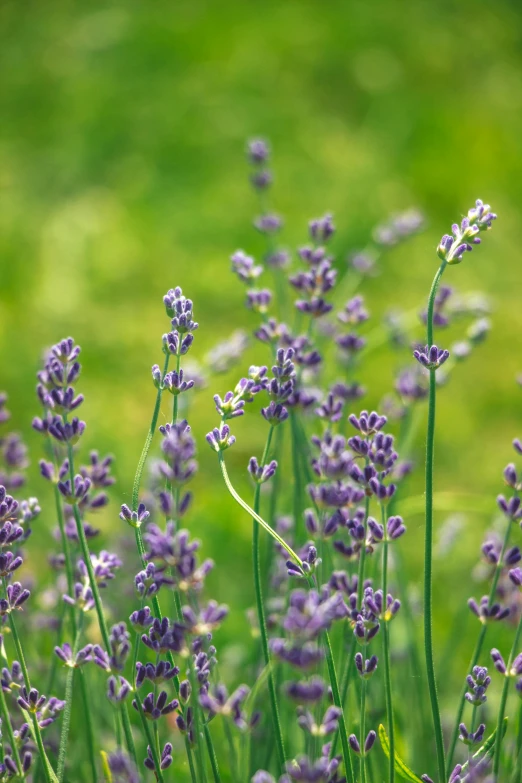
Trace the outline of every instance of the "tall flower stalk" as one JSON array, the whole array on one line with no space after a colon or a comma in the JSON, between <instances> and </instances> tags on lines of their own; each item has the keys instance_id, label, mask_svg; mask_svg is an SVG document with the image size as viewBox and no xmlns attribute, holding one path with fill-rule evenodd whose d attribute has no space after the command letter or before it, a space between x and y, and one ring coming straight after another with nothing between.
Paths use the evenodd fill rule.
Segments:
<instances>
[{"instance_id":1,"label":"tall flower stalk","mask_svg":"<svg viewBox=\"0 0 522 783\"><path fill-rule=\"evenodd\" d=\"M425 473L425 540L424 573L424 641L426 669L436 747L439 778L442 781L446 780L446 766L444 744L434 665L432 626L432 568L433 546L433 483L436 405L436 370L449 358L449 351L438 349L433 340L435 299L441 278L447 266L461 263L465 251L472 251L472 244L480 244L479 233L490 228L495 216L488 206L477 200L476 205L460 223L452 225L452 235L444 235L438 247L438 254L441 259L441 263L433 281L428 299L427 314L427 344L424 350L416 350L413 355L421 365L429 371L428 421L427 426Z\"/></svg>"}]
</instances>

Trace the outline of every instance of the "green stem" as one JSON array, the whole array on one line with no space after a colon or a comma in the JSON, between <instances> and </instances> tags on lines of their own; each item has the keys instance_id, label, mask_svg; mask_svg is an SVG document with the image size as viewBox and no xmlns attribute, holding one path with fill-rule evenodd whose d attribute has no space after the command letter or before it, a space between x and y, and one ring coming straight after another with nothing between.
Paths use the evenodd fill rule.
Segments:
<instances>
[{"instance_id":1,"label":"green stem","mask_svg":"<svg viewBox=\"0 0 522 783\"><path fill-rule=\"evenodd\" d=\"M122 703L120 707L121 712L121 716L126 742L127 747L131 756L131 758L135 760L137 758L135 746L130 719L126 703Z\"/></svg>"},{"instance_id":2,"label":"green stem","mask_svg":"<svg viewBox=\"0 0 522 783\"><path fill-rule=\"evenodd\" d=\"M65 701L66 703L62 720L62 724L58 758L57 776L60 782L62 783L64 775L68 741L71 720L72 708L73 685L76 668L70 665L67 672L65 695ZM83 628L82 627L83 623L80 621L76 634L73 647L73 657L77 653ZM84 619L82 613L80 620Z\"/></svg>"},{"instance_id":3,"label":"green stem","mask_svg":"<svg viewBox=\"0 0 522 783\"><path fill-rule=\"evenodd\" d=\"M221 470L224 481L229 492L239 505L254 519L280 544L299 567L302 567L303 563L299 557L292 549L263 518L248 505L239 495L231 484L225 464L223 452L219 452L218 457Z\"/></svg>"},{"instance_id":4,"label":"green stem","mask_svg":"<svg viewBox=\"0 0 522 783\"><path fill-rule=\"evenodd\" d=\"M383 503L381 507L382 525L384 529L383 553L382 560L383 608L385 613L383 627L384 665L385 663L385 682L386 704L388 727L389 744L390 748L389 757L389 783L394 783L395 777L395 744L394 721L391 682L390 652L389 629L389 621L386 615L387 597L388 588L387 584L388 578L388 550L389 544L387 534L387 517L386 508Z\"/></svg>"},{"instance_id":5,"label":"green stem","mask_svg":"<svg viewBox=\"0 0 522 783\"><path fill-rule=\"evenodd\" d=\"M505 553L508 547L511 534L512 524L509 520L507 527L498 561L496 565L490 590L488 600L488 606L491 606L494 600L500 576L502 571ZM459 698L459 704L454 728L451 740L448 756L448 769L452 768L453 757L459 734L459 726L461 722L465 704L466 704L465 695L468 689L466 681L465 680ZM467 672L471 673L473 669L478 663L481 654L487 631L488 624L484 623L481 628Z\"/></svg>"},{"instance_id":6,"label":"green stem","mask_svg":"<svg viewBox=\"0 0 522 783\"><path fill-rule=\"evenodd\" d=\"M365 728L366 706L366 700L367 682L364 678L361 683L360 717L360 741L361 745L360 764L360 775L361 783L366 783L366 754L364 749L365 739ZM365 644L363 656L365 657L366 651L366 646Z\"/></svg>"},{"instance_id":7,"label":"green stem","mask_svg":"<svg viewBox=\"0 0 522 783\"><path fill-rule=\"evenodd\" d=\"M522 615L521 614L507 664L507 671L503 686L498 714L496 736L493 771L493 776L494 780L500 780L499 775L501 756L501 748L503 736L502 730L506 705L508 695L509 685L511 679L510 670L518 648L522 631Z\"/></svg>"},{"instance_id":8,"label":"green stem","mask_svg":"<svg viewBox=\"0 0 522 783\"><path fill-rule=\"evenodd\" d=\"M353 670L355 643L355 638L353 636L341 681L342 705L345 706L351 675ZM364 591L364 576L366 557L366 535L365 540L361 548L359 561L357 591L357 604L358 610L361 610ZM367 520L369 515L370 497L368 494L365 499L365 511L363 523L366 531ZM332 742L332 748L330 756L332 759L335 754L339 736L339 731L337 731Z\"/></svg>"},{"instance_id":9,"label":"green stem","mask_svg":"<svg viewBox=\"0 0 522 783\"><path fill-rule=\"evenodd\" d=\"M292 450L293 482L293 508L294 520L295 540L299 540L299 536L301 531L302 517L302 488L300 456L298 441L298 431L295 411L290 411L290 419L292 439L291 450Z\"/></svg>"},{"instance_id":10,"label":"green stem","mask_svg":"<svg viewBox=\"0 0 522 783\"><path fill-rule=\"evenodd\" d=\"M213 745L209 727L206 721L203 722L203 727L207 748L207 752L209 757L214 780L214 783L221 783L221 781L218 764L215 752Z\"/></svg>"},{"instance_id":11,"label":"green stem","mask_svg":"<svg viewBox=\"0 0 522 783\"><path fill-rule=\"evenodd\" d=\"M155 773L158 783L164 783L163 775L160 766L160 761L152 735L148 721L144 713L140 697L137 691L134 692L134 697L146 737L149 748L150 747L155 767Z\"/></svg>"},{"instance_id":12,"label":"green stem","mask_svg":"<svg viewBox=\"0 0 522 783\"><path fill-rule=\"evenodd\" d=\"M428 685L435 738L440 783L446 780L444 745L434 666L432 624L432 559L433 537L433 473L436 405L436 369L429 369L429 396L426 453L426 491L425 495L426 503L425 551L424 570L424 634L425 656ZM446 265L444 260L434 278L428 300L427 325L427 343L429 347L433 344L433 314L435 299L439 283Z\"/></svg>"},{"instance_id":13,"label":"green stem","mask_svg":"<svg viewBox=\"0 0 522 783\"><path fill-rule=\"evenodd\" d=\"M224 731L229 749L230 769L233 782L238 783L238 765L236 749L234 744L234 740L229 723L226 717L223 717L223 723Z\"/></svg>"},{"instance_id":14,"label":"green stem","mask_svg":"<svg viewBox=\"0 0 522 783\"><path fill-rule=\"evenodd\" d=\"M33 727L33 732L43 764L45 777L48 783L58 783L58 779L55 774L49 761L44 746L40 728L36 714L32 712L30 714ZM9 615L9 621L19 663L21 667L25 686L28 693L31 691L31 684L23 650L17 630L12 611Z\"/></svg>"},{"instance_id":15,"label":"green stem","mask_svg":"<svg viewBox=\"0 0 522 783\"><path fill-rule=\"evenodd\" d=\"M262 590L261 568L259 546L259 537L260 527L256 520L259 516L260 500L260 483L255 487L254 502L253 536L252 541L254 580L255 586L257 612L263 652L264 663L268 668L268 687L276 746L280 768L283 770L286 759L283 736L280 720L277 698L277 692L272 668ZM261 462L261 468L265 465L267 461L274 430L273 424L269 429L267 438Z\"/></svg>"},{"instance_id":16,"label":"green stem","mask_svg":"<svg viewBox=\"0 0 522 783\"><path fill-rule=\"evenodd\" d=\"M90 555L88 543L86 538L83 524L77 503L73 503L72 508L82 555L88 574L90 587L92 592L96 610L100 632L107 651L111 649L109 633L103 610L103 606ZM74 487L74 458L72 446L70 442L67 443L71 487ZM129 753L136 767L138 766L134 744L132 743L128 748ZM127 706L124 702L122 706L122 711L127 711Z\"/></svg>"},{"instance_id":17,"label":"green stem","mask_svg":"<svg viewBox=\"0 0 522 783\"><path fill-rule=\"evenodd\" d=\"M323 634L324 645L326 660L332 692L334 704L340 709L339 726L345 771L347 777L348 783L354 783L354 775L351 760L344 711L341 701L332 649L329 634L325 631Z\"/></svg>"},{"instance_id":18,"label":"green stem","mask_svg":"<svg viewBox=\"0 0 522 783\"><path fill-rule=\"evenodd\" d=\"M9 711L6 703L4 691L2 687L0 687L0 710L2 718L2 729L6 731L10 746L11 746L11 752L15 762L19 777L22 778L22 766L11 722Z\"/></svg>"},{"instance_id":19,"label":"green stem","mask_svg":"<svg viewBox=\"0 0 522 783\"><path fill-rule=\"evenodd\" d=\"M96 753L94 743L94 735L89 697L88 695L84 670L80 668L80 685L84 710L84 715L86 731L86 735L92 779L92 783L97 783L98 778L96 764Z\"/></svg>"},{"instance_id":20,"label":"green stem","mask_svg":"<svg viewBox=\"0 0 522 783\"><path fill-rule=\"evenodd\" d=\"M132 493L132 510L137 511L139 503L139 492L144 468L152 440L155 432L160 409L162 390L160 386L157 391L155 405L151 422L138 464L135 476ZM168 370L168 366L170 358L170 354L166 354L162 375L162 380Z\"/></svg>"}]
</instances>

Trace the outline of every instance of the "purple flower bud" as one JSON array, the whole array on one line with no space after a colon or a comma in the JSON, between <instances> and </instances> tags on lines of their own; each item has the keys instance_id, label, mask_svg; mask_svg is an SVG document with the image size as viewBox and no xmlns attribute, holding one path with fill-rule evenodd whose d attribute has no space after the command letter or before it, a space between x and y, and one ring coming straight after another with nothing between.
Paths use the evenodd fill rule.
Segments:
<instances>
[{"instance_id":1,"label":"purple flower bud","mask_svg":"<svg viewBox=\"0 0 522 783\"><path fill-rule=\"evenodd\" d=\"M424 367L430 370L437 369L445 363L449 357L449 351L445 349L440 349L435 345L430 346L426 345L423 349L414 350L413 354L414 358Z\"/></svg>"}]
</instances>

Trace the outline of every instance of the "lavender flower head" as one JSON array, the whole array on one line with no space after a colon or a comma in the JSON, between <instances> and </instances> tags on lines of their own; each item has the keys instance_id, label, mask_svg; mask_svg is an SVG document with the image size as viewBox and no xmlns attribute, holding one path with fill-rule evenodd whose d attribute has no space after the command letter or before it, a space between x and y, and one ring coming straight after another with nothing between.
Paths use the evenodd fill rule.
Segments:
<instances>
[{"instance_id":1,"label":"lavender flower head","mask_svg":"<svg viewBox=\"0 0 522 783\"><path fill-rule=\"evenodd\" d=\"M452 225L452 235L444 235L438 247L437 252L440 258L447 263L453 265L461 262L466 251L470 252L475 244L480 244L481 240L478 235L482 232L491 229L493 220L497 218L496 214L492 213L489 206L478 199L474 207L469 210L467 216L462 221L460 225L456 223Z\"/></svg>"}]
</instances>

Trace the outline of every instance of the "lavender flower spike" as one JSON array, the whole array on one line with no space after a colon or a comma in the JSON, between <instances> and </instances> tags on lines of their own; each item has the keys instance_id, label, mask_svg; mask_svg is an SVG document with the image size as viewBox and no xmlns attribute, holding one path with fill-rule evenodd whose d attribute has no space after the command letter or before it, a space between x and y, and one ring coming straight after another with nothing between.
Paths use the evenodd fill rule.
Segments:
<instances>
[{"instance_id":1,"label":"lavender flower spike","mask_svg":"<svg viewBox=\"0 0 522 783\"><path fill-rule=\"evenodd\" d=\"M229 426L226 424L222 424L219 428L215 428L206 435L206 439L212 449L218 453L222 452L233 445L235 442L235 436L231 435Z\"/></svg>"},{"instance_id":2,"label":"lavender flower spike","mask_svg":"<svg viewBox=\"0 0 522 783\"><path fill-rule=\"evenodd\" d=\"M146 508L144 503L140 503L137 511L132 511L126 504L122 504L119 516L122 520L127 522L131 527L138 528L150 517L150 513Z\"/></svg>"},{"instance_id":3,"label":"lavender flower spike","mask_svg":"<svg viewBox=\"0 0 522 783\"><path fill-rule=\"evenodd\" d=\"M414 357L421 365L427 369L436 369L446 362L450 354L448 350L444 349L440 349L435 345L430 346L426 345L424 349L418 349L413 352Z\"/></svg>"},{"instance_id":4,"label":"lavender flower spike","mask_svg":"<svg viewBox=\"0 0 522 783\"><path fill-rule=\"evenodd\" d=\"M462 221L460 226L455 223L452 227L452 235L444 235L437 249L439 258L452 266L462 261L464 253L472 250L474 244L480 244L479 233L490 229L493 221L497 218L496 214L492 213L489 205L485 205L481 200L477 200L475 207L470 209L467 216Z\"/></svg>"}]
</instances>

